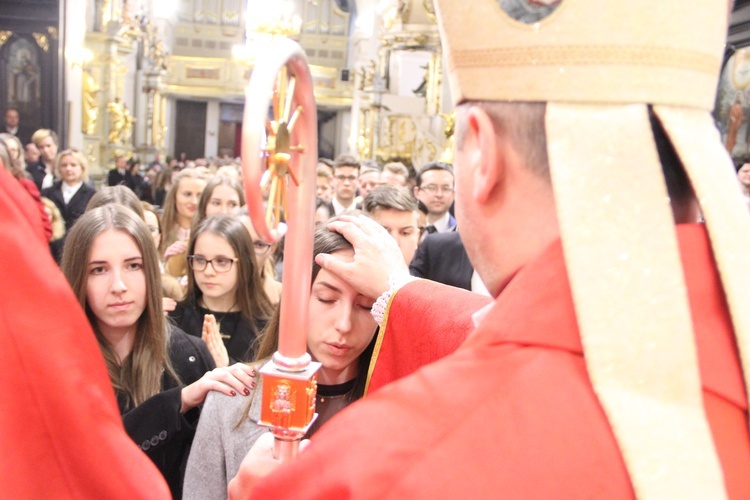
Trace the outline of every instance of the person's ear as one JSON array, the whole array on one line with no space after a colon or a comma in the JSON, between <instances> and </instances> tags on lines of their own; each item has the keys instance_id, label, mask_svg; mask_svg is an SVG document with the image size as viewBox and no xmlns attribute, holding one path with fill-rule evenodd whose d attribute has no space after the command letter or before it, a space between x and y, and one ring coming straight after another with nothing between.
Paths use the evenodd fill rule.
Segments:
<instances>
[{"instance_id":1,"label":"person's ear","mask_svg":"<svg viewBox=\"0 0 750 500\"><path fill-rule=\"evenodd\" d=\"M494 125L488 114L480 108L474 107L468 111L465 147L469 148L469 160L473 165L474 184L473 193L474 198L480 203L485 203L490 200L491 196L497 185L503 178L503 165L501 161L500 147Z\"/></svg>"}]
</instances>

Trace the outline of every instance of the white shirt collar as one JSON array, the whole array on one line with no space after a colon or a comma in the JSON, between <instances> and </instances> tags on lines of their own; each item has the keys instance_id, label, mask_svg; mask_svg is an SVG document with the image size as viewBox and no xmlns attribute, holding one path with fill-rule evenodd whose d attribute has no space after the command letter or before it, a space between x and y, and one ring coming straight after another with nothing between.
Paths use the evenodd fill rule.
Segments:
<instances>
[{"instance_id":1,"label":"white shirt collar","mask_svg":"<svg viewBox=\"0 0 750 500\"><path fill-rule=\"evenodd\" d=\"M81 181L75 185L70 186L64 182L62 184L62 191L64 202L67 204L77 192L81 187L84 182Z\"/></svg>"},{"instance_id":2,"label":"white shirt collar","mask_svg":"<svg viewBox=\"0 0 750 500\"><path fill-rule=\"evenodd\" d=\"M444 215L433 224L438 232L447 232L450 228L450 214L447 210Z\"/></svg>"},{"instance_id":3,"label":"white shirt collar","mask_svg":"<svg viewBox=\"0 0 750 500\"><path fill-rule=\"evenodd\" d=\"M354 202L352 202L352 204L347 207L343 206L337 199L336 197L333 197L332 202L331 201L334 211L334 215L338 215L347 210L355 207L356 206Z\"/></svg>"}]
</instances>

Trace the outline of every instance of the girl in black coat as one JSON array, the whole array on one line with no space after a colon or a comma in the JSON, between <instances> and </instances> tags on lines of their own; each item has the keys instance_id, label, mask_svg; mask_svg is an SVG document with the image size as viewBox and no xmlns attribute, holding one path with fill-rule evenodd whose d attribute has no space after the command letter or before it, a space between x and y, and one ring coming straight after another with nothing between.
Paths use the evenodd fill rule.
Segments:
<instances>
[{"instance_id":1,"label":"girl in black coat","mask_svg":"<svg viewBox=\"0 0 750 500\"><path fill-rule=\"evenodd\" d=\"M190 268L186 298L169 315L188 334L204 339L218 367L238 361L251 361L255 354L255 340L274 310L264 290L257 267L252 239L238 218L232 216L219 215L206 218L192 232L188 247L188 261Z\"/></svg>"},{"instance_id":2,"label":"girl in black coat","mask_svg":"<svg viewBox=\"0 0 750 500\"><path fill-rule=\"evenodd\" d=\"M128 434L154 462L165 477L175 498L181 498L183 473L199 414L199 407L210 390L217 390L231 396L247 395L254 385L252 369L244 365L215 369L210 354L202 342L173 327L168 327L162 312L162 300L156 249L146 224L131 210L120 205L112 204L94 209L84 214L68 236L63 254L62 269L91 323L103 355Z\"/></svg>"}]
</instances>

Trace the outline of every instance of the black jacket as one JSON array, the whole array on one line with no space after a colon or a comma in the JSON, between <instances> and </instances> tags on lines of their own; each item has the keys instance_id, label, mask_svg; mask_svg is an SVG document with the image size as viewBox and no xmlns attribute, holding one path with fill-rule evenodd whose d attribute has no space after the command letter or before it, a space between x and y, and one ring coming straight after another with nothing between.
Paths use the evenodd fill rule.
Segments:
<instances>
[{"instance_id":1,"label":"black jacket","mask_svg":"<svg viewBox=\"0 0 750 500\"><path fill-rule=\"evenodd\" d=\"M263 320L256 320L253 326L239 312L227 313L217 313L201 307L197 307L193 300L187 300L178 304L174 311L169 312L169 317L174 321L176 325L190 335L201 338L204 314L214 314L218 323L230 360L230 364L237 362L248 362L254 359L256 348L255 341L267 322Z\"/></svg>"},{"instance_id":2,"label":"black jacket","mask_svg":"<svg viewBox=\"0 0 750 500\"><path fill-rule=\"evenodd\" d=\"M471 280L473 273L473 268L458 232L454 231L429 234L419 246L415 255L409 267L411 276L429 279L434 281L468 290L471 290Z\"/></svg>"},{"instance_id":3,"label":"black jacket","mask_svg":"<svg viewBox=\"0 0 750 500\"><path fill-rule=\"evenodd\" d=\"M193 408L184 414L180 413L181 403L181 388L200 379L207 372L215 368L214 361L202 340L189 336L174 326L170 326L171 333L168 352L171 363L180 380L181 384L165 373L161 385L162 392L153 396L134 409L123 393L116 391L117 398L126 431L135 442L152 460L164 476L175 499L181 498L183 479L189 453L197 426L200 408Z\"/></svg>"},{"instance_id":4,"label":"black jacket","mask_svg":"<svg viewBox=\"0 0 750 500\"><path fill-rule=\"evenodd\" d=\"M126 169L125 174L120 174L116 168L112 169L108 172L107 181L107 186L115 186L121 184L126 184L126 179L130 176Z\"/></svg>"},{"instance_id":5,"label":"black jacket","mask_svg":"<svg viewBox=\"0 0 750 500\"><path fill-rule=\"evenodd\" d=\"M62 190L62 181L56 181L53 186L42 191L41 195L53 201L59 210L66 224L66 231L70 230L75 222L85 211L87 205L96 192L94 188L84 182L66 206L64 200Z\"/></svg>"},{"instance_id":6,"label":"black jacket","mask_svg":"<svg viewBox=\"0 0 750 500\"><path fill-rule=\"evenodd\" d=\"M33 180L40 192L42 191L42 184L44 179L46 175L46 167L40 159L39 161L32 163L26 165L26 171L31 175Z\"/></svg>"}]
</instances>

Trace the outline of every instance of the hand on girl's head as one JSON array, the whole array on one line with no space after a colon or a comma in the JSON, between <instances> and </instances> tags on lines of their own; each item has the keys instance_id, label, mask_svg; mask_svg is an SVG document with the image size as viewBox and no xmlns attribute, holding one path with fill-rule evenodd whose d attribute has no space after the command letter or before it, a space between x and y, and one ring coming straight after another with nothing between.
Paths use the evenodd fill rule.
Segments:
<instances>
[{"instance_id":1,"label":"hand on girl's head","mask_svg":"<svg viewBox=\"0 0 750 500\"><path fill-rule=\"evenodd\" d=\"M235 396L239 394L247 396L251 393L250 390L255 388L256 384L255 380L256 372L254 368L243 363L237 363L232 366L217 368L204 374L199 380L187 386L182 389L182 403L181 412L183 413L201 404L210 390L215 390L230 396Z\"/></svg>"}]
</instances>

